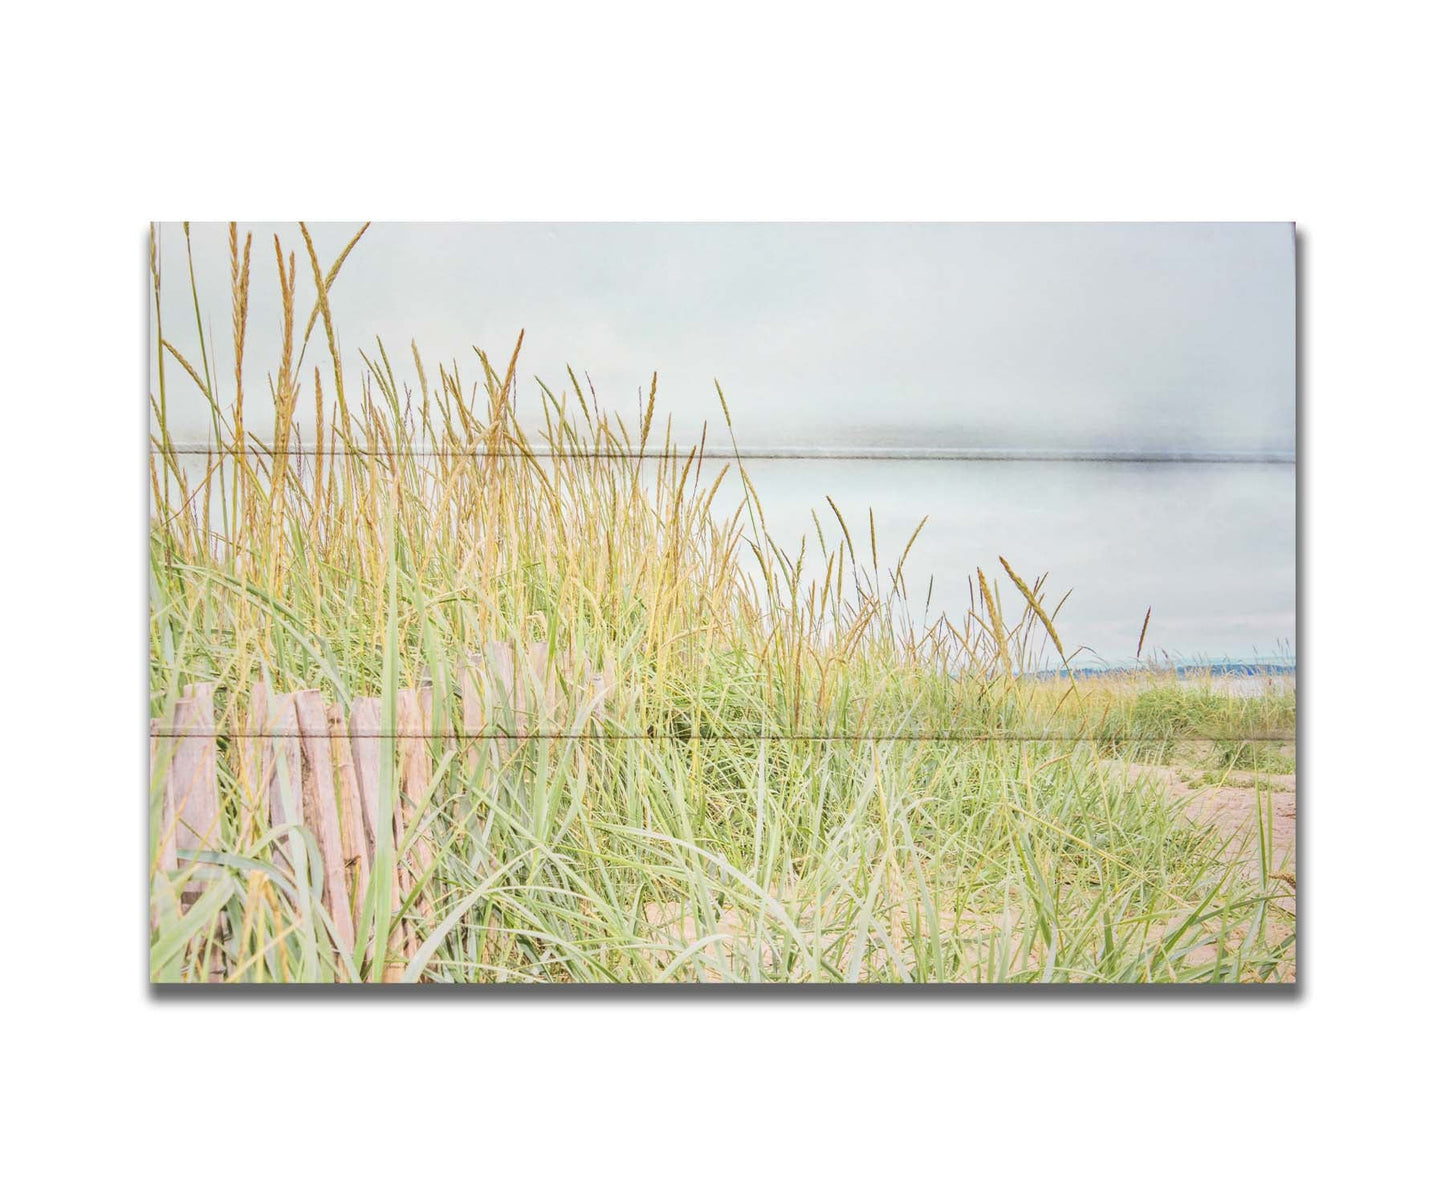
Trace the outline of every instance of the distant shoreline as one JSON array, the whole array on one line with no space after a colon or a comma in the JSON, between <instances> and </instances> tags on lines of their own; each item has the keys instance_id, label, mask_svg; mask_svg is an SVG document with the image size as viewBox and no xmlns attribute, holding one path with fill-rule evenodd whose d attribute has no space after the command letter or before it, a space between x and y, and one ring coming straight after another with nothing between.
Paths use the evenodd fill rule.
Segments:
<instances>
[{"instance_id":1,"label":"distant shoreline","mask_svg":"<svg viewBox=\"0 0 1445 1204\"><path fill-rule=\"evenodd\" d=\"M1294 662L1277 661L1257 662L1225 660L1204 662L1177 662L1106 666L1090 666L1074 667L1071 672L1075 678L1095 678L1145 674L1171 675L1180 678L1207 677L1294 677L1298 671ZM1069 676L1069 669L1060 668L1038 670L1025 675L1037 678L1061 678Z\"/></svg>"}]
</instances>

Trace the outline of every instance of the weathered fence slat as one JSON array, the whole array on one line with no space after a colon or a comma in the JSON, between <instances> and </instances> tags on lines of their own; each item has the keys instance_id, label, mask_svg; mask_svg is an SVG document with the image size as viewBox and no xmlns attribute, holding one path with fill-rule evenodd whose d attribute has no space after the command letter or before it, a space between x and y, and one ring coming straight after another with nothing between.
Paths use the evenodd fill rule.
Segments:
<instances>
[{"instance_id":1,"label":"weathered fence slat","mask_svg":"<svg viewBox=\"0 0 1445 1204\"><path fill-rule=\"evenodd\" d=\"M159 784L162 796L159 836L159 849L157 867L161 872L174 872L178 867L176 832L177 822L173 782L169 769L169 760L173 754L173 743L161 736L162 721L157 718L151 720L151 746L152 782L156 782L156 773L161 775Z\"/></svg>"},{"instance_id":2,"label":"weathered fence slat","mask_svg":"<svg viewBox=\"0 0 1445 1204\"><path fill-rule=\"evenodd\" d=\"M406 808L409 812L422 800L430 780L430 757L423 709L417 690L404 689L397 692L397 708L398 740L401 757L401 786L406 798ZM413 815L407 814L405 823L410 824Z\"/></svg>"},{"instance_id":3,"label":"weathered fence slat","mask_svg":"<svg viewBox=\"0 0 1445 1204\"><path fill-rule=\"evenodd\" d=\"M251 688L248 710L242 724L243 730L237 740L241 793L239 805L240 834L243 844L248 844L261 836L267 827L268 809L267 799L274 762L274 753L269 740L263 733L269 730L269 698L265 683L259 680Z\"/></svg>"},{"instance_id":4,"label":"weathered fence slat","mask_svg":"<svg viewBox=\"0 0 1445 1204\"><path fill-rule=\"evenodd\" d=\"M379 815L381 737L381 699L373 697L360 697L353 701L349 722L353 761L356 772L369 858L371 864L375 864Z\"/></svg>"},{"instance_id":5,"label":"weathered fence slat","mask_svg":"<svg viewBox=\"0 0 1445 1204\"><path fill-rule=\"evenodd\" d=\"M411 827L416 818L430 781L431 770L425 715L418 690L404 689L397 692L398 741L401 760L401 804L396 809L397 848L401 848L405 829ZM398 861L405 890L410 891L418 879L424 876L434 862L431 836L423 829L415 834L406 862ZM409 958L421 944L415 929L410 927L406 951ZM430 901L423 894L419 901L419 911L424 916L430 916Z\"/></svg>"},{"instance_id":6,"label":"weathered fence slat","mask_svg":"<svg viewBox=\"0 0 1445 1204\"><path fill-rule=\"evenodd\" d=\"M549 663L548 645L543 642L535 642L530 647L528 661L529 676L521 709L530 725L530 731L541 733L549 730L556 710L558 697L558 670L560 666Z\"/></svg>"},{"instance_id":7,"label":"weathered fence slat","mask_svg":"<svg viewBox=\"0 0 1445 1204\"><path fill-rule=\"evenodd\" d=\"M370 865L375 869L378 832L380 824L381 756L394 757L394 733L381 732L381 699L374 697L354 698L349 723L349 729ZM400 858L395 858L391 884L391 909L394 917L399 916L402 900L402 870ZM408 943L409 926L404 921L397 923L393 943L386 955L404 952ZM388 960L383 971L383 982L399 982L403 969L400 964ZM396 851L396 809L393 805L393 850Z\"/></svg>"},{"instance_id":8,"label":"weathered fence slat","mask_svg":"<svg viewBox=\"0 0 1445 1204\"><path fill-rule=\"evenodd\" d=\"M336 773L340 824L343 852L348 869L347 878L351 891L353 924L359 926L364 901L370 878L371 864L362 812L360 790L351 743L341 705L334 703L327 708L326 715L331 741L331 750Z\"/></svg>"},{"instance_id":9,"label":"weathered fence slat","mask_svg":"<svg viewBox=\"0 0 1445 1204\"><path fill-rule=\"evenodd\" d=\"M168 732L154 722L152 728L153 774L157 763L163 764L161 827L157 873L166 874L179 869L183 861L196 866L194 853L219 849L221 842L221 820L215 712L215 683L199 683L184 687L169 716ZM209 952L205 973L211 982L224 981L226 957L223 941L224 917L220 917L202 937ZM203 877L193 870L187 877L178 902L183 912L195 903L204 889ZM159 897L153 897L152 918L160 922Z\"/></svg>"},{"instance_id":10,"label":"weathered fence slat","mask_svg":"<svg viewBox=\"0 0 1445 1204\"><path fill-rule=\"evenodd\" d=\"M468 654L463 656L456 667L462 694L462 732L468 776L474 776L480 763L481 756L480 735L484 723L483 696L483 682L485 670L480 656Z\"/></svg>"},{"instance_id":11,"label":"weathered fence slat","mask_svg":"<svg viewBox=\"0 0 1445 1204\"><path fill-rule=\"evenodd\" d=\"M303 823L301 754L299 725L292 695L266 696L261 780L268 803L270 822L273 827Z\"/></svg>"},{"instance_id":12,"label":"weathered fence slat","mask_svg":"<svg viewBox=\"0 0 1445 1204\"><path fill-rule=\"evenodd\" d=\"M484 679L487 694L492 700L492 705L488 710L495 708L497 700L505 700L507 711L512 713L500 717L505 726L511 727L518 705L517 659L512 645L503 641L493 640L485 644L479 661L488 672Z\"/></svg>"},{"instance_id":13,"label":"weathered fence slat","mask_svg":"<svg viewBox=\"0 0 1445 1204\"><path fill-rule=\"evenodd\" d=\"M318 690L303 690L293 695L300 734L302 753L302 792L305 823L315 837L321 854L323 874L323 903L333 920L338 938L348 950L356 943L346 879L346 872L330 745L331 740L324 703Z\"/></svg>"},{"instance_id":14,"label":"weathered fence slat","mask_svg":"<svg viewBox=\"0 0 1445 1204\"><path fill-rule=\"evenodd\" d=\"M215 683L202 683L186 687L175 708L168 788L175 802L175 844L179 860L195 861L185 855L191 852L214 849L219 846L220 814L214 707ZM182 899L187 905L199 897L202 887L193 877L183 890Z\"/></svg>"},{"instance_id":15,"label":"weathered fence slat","mask_svg":"<svg viewBox=\"0 0 1445 1204\"><path fill-rule=\"evenodd\" d=\"M175 836L176 821L174 800L168 768L161 758L169 756L169 748L161 736L162 721L158 718L151 718L150 725L151 783L153 792L158 789L161 795L161 808L156 820L158 827L156 831L157 850L152 868L151 889L151 922L154 927L159 925L165 899L175 902L168 876L176 871L178 864Z\"/></svg>"}]
</instances>

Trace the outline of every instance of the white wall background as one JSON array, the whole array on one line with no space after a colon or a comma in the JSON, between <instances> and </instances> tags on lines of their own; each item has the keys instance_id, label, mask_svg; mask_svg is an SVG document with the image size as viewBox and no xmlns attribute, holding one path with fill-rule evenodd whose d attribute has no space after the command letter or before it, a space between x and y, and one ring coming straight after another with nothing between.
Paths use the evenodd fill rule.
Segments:
<instances>
[{"instance_id":1,"label":"white wall background","mask_svg":"<svg viewBox=\"0 0 1445 1204\"><path fill-rule=\"evenodd\" d=\"M1392 1L1365 11L1223 2L1204 14L1143 4L830 11L821 19L774 5L622 12L562 5L428 21L421 6L351 15L260 2L245 12L161 4L146 22L129 10L23 9L12 16L13 65L0 86L12 114L7 194L8 470L0 476L7 520L11 764L9 825L10 1178L22 1195L95 1195L125 1184L249 1201L258 1182L238 1168L264 1150L266 1189L287 1197L326 1192L665 1194L707 1198L975 1194L1219 1201L1221 1194L1414 1197L1431 1186L1440 1059L1436 876L1411 857L1445 843L1428 752L1439 743L1438 684L1410 653L1439 577L1428 554L1438 500L1441 196L1432 116L1442 105L1436 13ZM1299 218L1304 245L1302 948L1300 993L1287 999L1159 994L743 998L459 996L418 1004L291 997L158 1000L145 987L143 847L146 505L136 469L145 454L144 223L155 214L296 212L447 217ZM277 1110L311 1099L306 1142L271 1141ZM254 1123L244 1149L218 1139L238 1117ZM411 1120L404 1151L388 1142L398 1111ZM64 440L67 481L57 488L54 449ZM167 1053L203 1051L204 1071Z\"/></svg>"}]
</instances>

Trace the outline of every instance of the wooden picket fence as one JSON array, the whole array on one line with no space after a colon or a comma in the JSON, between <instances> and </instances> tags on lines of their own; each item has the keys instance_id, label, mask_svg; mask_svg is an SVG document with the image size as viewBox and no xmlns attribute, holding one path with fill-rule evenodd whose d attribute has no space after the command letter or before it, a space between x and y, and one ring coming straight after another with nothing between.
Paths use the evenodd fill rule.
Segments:
<instances>
[{"instance_id":1,"label":"wooden picket fence","mask_svg":"<svg viewBox=\"0 0 1445 1204\"><path fill-rule=\"evenodd\" d=\"M432 684L397 691L395 732L383 732L381 697L354 697L348 713L314 689L276 695L258 681L252 686L241 731L230 742L239 790L233 818L243 847L273 828L289 824L308 830L321 857L323 902L339 944L352 949L377 858L383 755L395 755L392 849L399 850L390 887L394 922L382 980L395 982L419 948L430 911L424 893L418 900L415 919L401 916L402 903L434 862L434 835L421 830L402 848L434 773L433 749L456 749L469 776L503 764L523 739L575 732L605 714L617 685L616 665L609 657L596 669L567 654L550 661L545 643L521 648L496 641L458 660L453 696L460 694L460 724L454 697L437 700ZM187 685L166 718L151 719L152 778L162 793L157 872L170 876L198 862L195 853L219 850L223 824L214 682ZM295 830L277 853L278 864L301 863ZM195 899L203 884L195 874L179 898L183 910ZM212 978L223 976L224 967L213 967Z\"/></svg>"}]
</instances>

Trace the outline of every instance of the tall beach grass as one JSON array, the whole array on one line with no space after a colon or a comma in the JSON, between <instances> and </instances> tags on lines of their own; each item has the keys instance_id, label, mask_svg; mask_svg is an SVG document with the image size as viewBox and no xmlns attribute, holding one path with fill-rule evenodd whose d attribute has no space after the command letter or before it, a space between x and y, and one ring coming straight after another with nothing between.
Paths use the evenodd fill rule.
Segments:
<instances>
[{"instance_id":1,"label":"tall beach grass","mask_svg":"<svg viewBox=\"0 0 1445 1204\"><path fill-rule=\"evenodd\" d=\"M223 348L211 342L188 269L151 259L155 303L151 557L151 713L168 714L187 684L218 682L222 816L217 847L172 875L158 873L158 785L152 796L153 974L160 979L379 981L403 922L420 943L389 975L427 982L980 982L1269 981L1293 970L1293 932L1267 838L1241 854L1214 828L1191 822L1153 778L1119 771L1120 762L1158 762L1175 740L1293 739L1293 692L1248 699L1174 682L1042 680L1026 670L1066 651L1066 617L1017 562L979 567L968 613L914 620L927 566L881 560L872 527L852 529L826 496L801 542L783 545L740 456L720 387L715 418L698 432L675 431L656 377L634 422L613 413L570 368L556 384L520 378L522 338L501 355L431 363L413 345L401 360L379 344L348 352L328 302L362 236L326 265L303 226L294 252L231 229L232 326ZM258 823L236 748L256 680L279 692L313 687L346 708L359 696L381 697L384 733L395 732L398 691L429 683L433 776L405 800L393 742L383 741L383 806L412 816L399 849L382 849L354 944L335 938L296 832ZM501 711L468 731L456 687L457 661L492 644L541 645L572 682L547 725L520 738ZM243 388L249 297L264 277L281 293L283 317L265 430ZM202 450L172 440L169 398L183 388L204 398L211 433ZM397 907L382 887L388 862L425 846L429 856ZM161 289L191 292L195 327L161 329ZM540 399L540 424L521 420L522 391ZM1260 832L1269 829L1270 785L1259 780ZM605 701L584 684L606 671Z\"/></svg>"}]
</instances>

